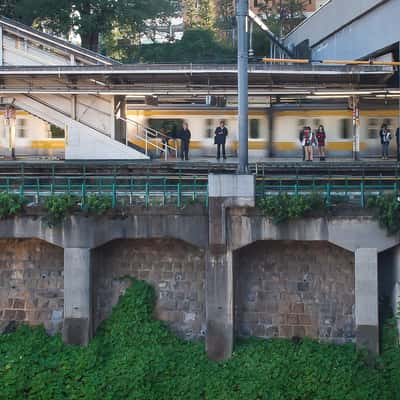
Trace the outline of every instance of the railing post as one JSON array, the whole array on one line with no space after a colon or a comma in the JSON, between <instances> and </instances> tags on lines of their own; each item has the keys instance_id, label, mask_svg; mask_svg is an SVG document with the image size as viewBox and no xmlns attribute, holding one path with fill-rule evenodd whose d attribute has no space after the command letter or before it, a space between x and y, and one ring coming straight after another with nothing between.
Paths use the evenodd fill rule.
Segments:
<instances>
[{"instance_id":1,"label":"railing post","mask_svg":"<svg viewBox=\"0 0 400 400\"><path fill-rule=\"evenodd\" d=\"M181 182L179 182L178 185L178 194L177 203L178 207L181 207L182 203L181 190Z\"/></svg>"},{"instance_id":2,"label":"railing post","mask_svg":"<svg viewBox=\"0 0 400 400\"><path fill-rule=\"evenodd\" d=\"M362 208L365 208L365 202L364 185L364 181L361 181L360 186L360 193L361 197L360 200L360 204Z\"/></svg>"}]
</instances>

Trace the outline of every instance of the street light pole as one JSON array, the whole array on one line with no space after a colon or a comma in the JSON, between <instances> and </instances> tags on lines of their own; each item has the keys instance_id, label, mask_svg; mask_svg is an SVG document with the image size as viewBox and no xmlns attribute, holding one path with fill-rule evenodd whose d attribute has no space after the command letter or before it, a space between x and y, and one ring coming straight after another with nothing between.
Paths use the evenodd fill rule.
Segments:
<instances>
[{"instance_id":1,"label":"street light pole","mask_svg":"<svg viewBox=\"0 0 400 400\"><path fill-rule=\"evenodd\" d=\"M248 14L248 0L237 0L237 18L238 40L238 89L239 119L238 123L239 135L239 173L244 174L248 172L248 42L247 38L246 25Z\"/></svg>"}]
</instances>

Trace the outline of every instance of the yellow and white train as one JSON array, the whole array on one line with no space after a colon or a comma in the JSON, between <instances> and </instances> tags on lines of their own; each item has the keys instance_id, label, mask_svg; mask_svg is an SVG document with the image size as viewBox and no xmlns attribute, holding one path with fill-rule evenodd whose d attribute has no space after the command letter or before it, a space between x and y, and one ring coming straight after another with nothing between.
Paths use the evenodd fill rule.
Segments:
<instances>
[{"instance_id":1,"label":"yellow and white train","mask_svg":"<svg viewBox=\"0 0 400 400\"><path fill-rule=\"evenodd\" d=\"M128 109L128 119L158 130L163 128L169 131L179 130L184 121L188 122L192 135L190 150L193 156L212 156L215 152L213 136L219 121L223 120L229 131L227 142L228 155L235 156L238 148L237 131L237 111L233 109L174 107L168 108L162 107L151 109ZM273 146L277 157L291 157L300 155L299 131L306 125L316 129L320 124L324 125L327 135L327 147L329 156L350 156L352 151L352 114L350 110L332 109L291 109L283 107L274 111L273 130ZM35 156L63 158L65 143L62 131L50 125L46 122L23 111L17 111L15 147L17 156L31 157ZM399 110L392 108L387 109L363 110L360 114L360 149L364 156L378 156L380 152L379 130L383 122L387 124L393 135L399 125ZM249 109L249 148L250 156L259 157L265 156L269 145L269 133L270 125L268 109ZM0 154L7 155L8 137L4 119L0 117ZM137 140L134 126L127 125L128 140L138 146L143 146L143 141ZM391 154L395 152L394 139L391 145Z\"/></svg>"}]
</instances>

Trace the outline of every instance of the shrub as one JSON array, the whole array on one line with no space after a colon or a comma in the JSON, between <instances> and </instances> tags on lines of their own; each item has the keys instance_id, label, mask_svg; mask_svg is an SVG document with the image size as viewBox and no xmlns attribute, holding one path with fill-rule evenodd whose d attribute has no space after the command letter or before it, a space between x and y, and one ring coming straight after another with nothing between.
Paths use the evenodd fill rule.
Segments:
<instances>
[{"instance_id":1,"label":"shrub","mask_svg":"<svg viewBox=\"0 0 400 400\"><path fill-rule=\"evenodd\" d=\"M53 227L62 223L68 213L70 213L77 204L77 198L71 195L56 195L46 198L45 202L44 207L47 212L47 219L49 227Z\"/></svg>"},{"instance_id":2,"label":"shrub","mask_svg":"<svg viewBox=\"0 0 400 400\"><path fill-rule=\"evenodd\" d=\"M379 222L382 227L386 228L389 234L395 234L399 233L400 229L400 203L397 198L397 196L391 195L387 195L383 196L369 197L367 200L367 207L376 209L378 214L378 218Z\"/></svg>"},{"instance_id":3,"label":"shrub","mask_svg":"<svg viewBox=\"0 0 400 400\"><path fill-rule=\"evenodd\" d=\"M85 201L85 205L84 207L90 214L94 214L99 216L104 214L109 210L112 208L112 200L110 196L108 196L97 194L90 194L86 197Z\"/></svg>"},{"instance_id":4,"label":"shrub","mask_svg":"<svg viewBox=\"0 0 400 400\"><path fill-rule=\"evenodd\" d=\"M317 213L327 209L324 197L318 194L306 195L297 195L279 194L281 195L265 197L258 202L259 209L260 207L264 215L273 219L274 223L279 224L288 221L288 220L310 216L314 213Z\"/></svg>"},{"instance_id":5,"label":"shrub","mask_svg":"<svg viewBox=\"0 0 400 400\"><path fill-rule=\"evenodd\" d=\"M0 218L4 218L14 216L20 213L22 210L24 202L23 198L17 195L4 192L0 193Z\"/></svg>"}]
</instances>

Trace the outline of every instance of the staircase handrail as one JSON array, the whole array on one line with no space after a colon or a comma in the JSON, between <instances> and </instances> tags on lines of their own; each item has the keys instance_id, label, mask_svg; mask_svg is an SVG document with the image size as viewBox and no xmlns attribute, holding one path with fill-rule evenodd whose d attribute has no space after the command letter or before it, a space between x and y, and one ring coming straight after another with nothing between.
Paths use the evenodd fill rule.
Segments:
<instances>
[{"instance_id":1,"label":"staircase handrail","mask_svg":"<svg viewBox=\"0 0 400 400\"><path fill-rule=\"evenodd\" d=\"M151 141L147 138L154 138L163 137L168 140L172 138L152 128L149 128L138 122L128 118L119 117L117 118L128 124L133 125L140 128L144 130L145 134L145 138L134 132L134 136L138 139L144 141L145 145L145 154L148 155L148 145L152 146L159 151L164 153L165 160L169 159L168 158L168 150L175 152L176 159L178 156L178 148L170 145L165 142L162 147ZM128 135L126 135L126 145L128 145Z\"/></svg>"}]
</instances>

